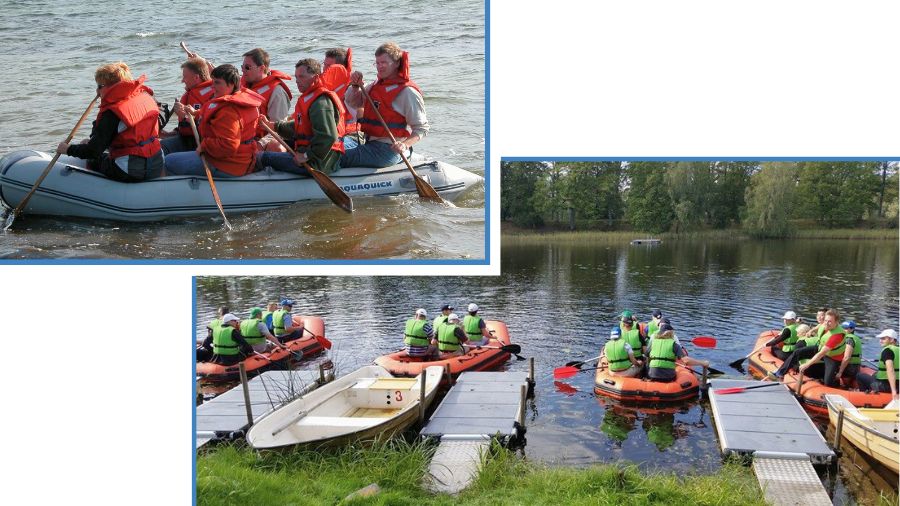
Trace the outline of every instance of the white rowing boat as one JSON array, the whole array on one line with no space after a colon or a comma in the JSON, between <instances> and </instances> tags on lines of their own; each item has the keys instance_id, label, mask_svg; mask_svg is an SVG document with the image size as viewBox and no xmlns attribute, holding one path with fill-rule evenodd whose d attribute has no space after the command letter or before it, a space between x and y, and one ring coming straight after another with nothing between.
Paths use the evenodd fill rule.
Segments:
<instances>
[{"instance_id":1,"label":"white rowing boat","mask_svg":"<svg viewBox=\"0 0 900 506\"><path fill-rule=\"evenodd\" d=\"M898 459L900 455L900 440L898 440L898 430L900 430L900 411L898 407L889 405L883 408L857 408L846 399L838 395L826 394L825 399L828 408L829 420L832 426L836 426L839 413L843 409L844 417L841 433L847 440L862 452L877 460L895 472L899 470Z\"/></svg>"},{"instance_id":2,"label":"white rowing boat","mask_svg":"<svg viewBox=\"0 0 900 506\"><path fill-rule=\"evenodd\" d=\"M355 441L367 441L390 436L408 428L418 419L422 392L421 375L414 378L397 378L380 366L366 366L319 388L274 411L256 423L247 434L247 440L255 449L273 449L299 445L322 446L336 446ZM424 371L424 410L433 402L444 369L434 365Z\"/></svg>"}]
</instances>

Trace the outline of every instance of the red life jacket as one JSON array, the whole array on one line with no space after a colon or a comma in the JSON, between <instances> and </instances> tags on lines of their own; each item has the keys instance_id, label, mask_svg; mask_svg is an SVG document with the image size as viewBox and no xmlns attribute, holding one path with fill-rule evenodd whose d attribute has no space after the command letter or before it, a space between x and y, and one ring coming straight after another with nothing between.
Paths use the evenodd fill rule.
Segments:
<instances>
[{"instance_id":1,"label":"red life jacket","mask_svg":"<svg viewBox=\"0 0 900 506\"><path fill-rule=\"evenodd\" d=\"M295 147L309 146L313 136L313 131L311 122L309 118L309 109L318 97L324 94L330 98L338 114L338 121L336 121L338 136L330 148L343 154L344 148L342 138L346 133L343 122L339 119L344 117L346 112L342 102L336 93L328 89L323 82L322 77L318 76L307 91L298 98L294 114L294 129L296 136Z\"/></svg>"},{"instance_id":2,"label":"red life jacket","mask_svg":"<svg viewBox=\"0 0 900 506\"><path fill-rule=\"evenodd\" d=\"M101 103L98 114L97 121L106 110L111 111L126 125L126 129L118 133L113 139L109 147L109 155L112 160L127 155L134 155L147 158L159 152L161 148L158 138L159 127L158 118L158 105L152 96L153 92L149 87L142 85L146 79L146 75L141 75L137 80L131 81L124 80L114 84L101 88Z\"/></svg>"},{"instance_id":3,"label":"red life jacket","mask_svg":"<svg viewBox=\"0 0 900 506\"><path fill-rule=\"evenodd\" d=\"M331 65L328 69L323 72L322 77L326 87L335 92L344 104L345 113L344 116L345 134L353 134L359 131L359 125L356 120L351 114L344 101L346 92L349 87L352 70L352 48L347 48L346 59L346 65L336 64Z\"/></svg>"},{"instance_id":4,"label":"red life jacket","mask_svg":"<svg viewBox=\"0 0 900 506\"><path fill-rule=\"evenodd\" d=\"M384 80L377 80L368 92L385 122L395 137L402 138L408 137L410 133L405 117L393 109L392 104L394 100L404 88L410 87L422 94L417 84L409 79L409 67L408 52L404 51L401 60L399 72L397 77ZM365 102L363 117L359 121L361 130L369 136L382 137L389 137L388 133L384 128L378 116L368 101Z\"/></svg>"},{"instance_id":5,"label":"red life jacket","mask_svg":"<svg viewBox=\"0 0 900 506\"><path fill-rule=\"evenodd\" d=\"M292 99L292 94L289 88L285 82L294 79L289 75L277 70L270 70L270 74L249 88L259 94L263 99L263 103L259 107L259 114L264 115L268 117L268 104L272 94L276 86L280 86L286 91L289 103ZM261 138L267 133L261 126L257 132L257 136ZM242 75L241 82L241 88L248 88L243 76ZM268 118L272 121L278 121L283 118Z\"/></svg>"},{"instance_id":6,"label":"red life jacket","mask_svg":"<svg viewBox=\"0 0 900 506\"><path fill-rule=\"evenodd\" d=\"M215 97L211 79L198 84L185 92L179 100L182 105L189 105L196 110L200 110L204 104ZM177 131L179 135L193 138L193 132L188 121L184 120L178 123Z\"/></svg>"},{"instance_id":7,"label":"red life jacket","mask_svg":"<svg viewBox=\"0 0 900 506\"><path fill-rule=\"evenodd\" d=\"M223 110L230 108L236 108L239 114L238 125L240 133L240 143L236 153L222 156L212 150L206 150L206 154L215 167L222 171L235 176L241 176L252 172L255 165L256 153L258 149L256 133L259 115L258 108L262 102L262 97L251 90L242 89L235 93L212 99L203 106L199 131L203 143L221 137L221 128L212 121Z\"/></svg>"}]
</instances>

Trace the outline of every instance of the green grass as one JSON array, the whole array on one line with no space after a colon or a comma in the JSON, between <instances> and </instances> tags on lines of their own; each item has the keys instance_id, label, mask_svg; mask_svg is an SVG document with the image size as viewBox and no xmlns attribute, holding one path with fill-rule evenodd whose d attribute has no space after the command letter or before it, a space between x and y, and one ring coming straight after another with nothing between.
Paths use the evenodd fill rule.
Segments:
<instances>
[{"instance_id":1,"label":"green grass","mask_svg":"<svg viewBox=\"0 0 900 506\"><path fill-rule=\"evenodd\" d=\"M277 504L282 505L356 504L417 506L423 504L513 505L526 504L642 505L659 504L744 505L765 504L760 490L750 468L729 462L717 474L685 476L643 473L633 466L598 465L587 468L554 467L528 462L511 452L495 447L477 481L457 497L427 492L420 486L434 446L392 442L368 448L352 447L325 453L303 451L259 456L248 449L234 446L221 446L197 458L197 496L199 505ZM373 497L343 501L348 494L376 482L382 491Z\"/></svg>"}]
</instances>

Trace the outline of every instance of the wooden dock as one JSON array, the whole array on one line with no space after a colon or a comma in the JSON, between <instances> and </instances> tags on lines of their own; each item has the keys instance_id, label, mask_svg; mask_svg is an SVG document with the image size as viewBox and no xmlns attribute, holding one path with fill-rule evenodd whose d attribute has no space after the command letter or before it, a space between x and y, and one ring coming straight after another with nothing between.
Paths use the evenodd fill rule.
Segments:
<instances>
[{"instance_id":1,"label":"wooden dock","mask_svg":"<svg viewBox=\"0 0 900 506\"><path fill-rule=\"evenodd\" d=\"M242 385L239 384L230 390L196 407L195 441L197 449L213 439L234 439L242 437L251 424L249 420L245 403ZM248 381L252 417L254 422L289 400L319 387L320 372L307 370L283 371L266 371ZM329 370L327 381L333 378Z\"/></svg>"},{"instance_id":2,"label":"wooden dock","mask_svg":"<svg viewBox=\"0 0 900 506\"><path fill-rule=\"evenodd\" d=\"M528 375L523 372L466 372L461 374L420 433L422 437L439 439L440 443L430 464L425 486L436 492L457 493L469 485L480 470L482 454L488 449L492 439L498 438L503 444L522 438L524 434L524 416L529 385Z\"/></svg>"},{"instance_id":3,"label":"wooden dock","mask_svg":"<svg viewBox=\"0 0 900 506\"><path fill-rule=\"evenodd\" d=\"M710 383L709 396L722 453L753 457L754 471L767 500L774 505L831 505L830 500L812 464L828 464L836 457L822 435L789 389L782 383L732 394L717 394L716 389L770 385L766 382L723 379L712 379Z\"/></svg>"}]
</instances>

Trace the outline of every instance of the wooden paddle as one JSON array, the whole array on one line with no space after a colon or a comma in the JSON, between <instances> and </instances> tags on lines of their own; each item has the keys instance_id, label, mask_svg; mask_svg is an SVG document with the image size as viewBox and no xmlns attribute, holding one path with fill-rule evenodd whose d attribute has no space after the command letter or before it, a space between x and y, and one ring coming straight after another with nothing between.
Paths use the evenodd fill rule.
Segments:
<instances>
[{"instance_id":1,"label":"wooden paddle","mask_svg":"<svg viewBox=\"0 0 900 506\"><path fill-rule=\"evenodd\" d=\"M353 212L353 204L351 198L326 174L314 168L304 161L303 165L323 191L335 205L349 213ZM296 157L297 153L272 129L261 121L259 124L266 130L290 153Z\"/></svg>"},{"instance_id":2,"label":"wooden paddle","mask_svg":"<svg viewBox=\"0 0 900 506\"><path fill-rule=\"evenodd\" d=\"M432 186L420 176L415 171L411 164L403 152L399 154L413 176L417 192L420 198L426 198L443 204L443 200ZM390 130L382 116L366 90L364 86L357 86L360 90L378 117L382 125L387 132L391 139L392 143L398 142Z\"/></svg>"},{"instance_id":3,"label":"wooden paddle","mask_svg":"<svg viewBox=\"0 0 900 506\"><path fill-rule=\"evenodd\" d=\"M303 330L311 335L326 349L332 349L332 342L323 336L314 334L310 331L304 327Z\"/></svg>"},{"instance_id":4,"label":"wooden paddle","mask_svg":"<svg viewBox=\"0 0 900 506\"><path fill-rule=\"evenodd\" d=\"M18 205L6 218L3 231L7 231L12 225L16 216L24 210L29 200L46 177L61 155L60 153L56 153L51 160L46 168L36 181L30 190ZM65 144L69 144L95 104L100 97L99 92L90 103L74 127L64 141Z\"/></svg>"},{"instance_id":5,"label":"wooden paddle","mask_svg":"<svg viewBox=\"0 0 900 506\"><path fill-rule=\"evenodd\" d=\"M203 154L199 154L200 158L204 167L214 199L223 218L226 227L229 231L233 229L224 212L224 210L215 185L211 172ZM190 124L198 147L200 146L201 142L199 134L192 114L187 113L186 116Z\"/></svg>"}]
</instances>

